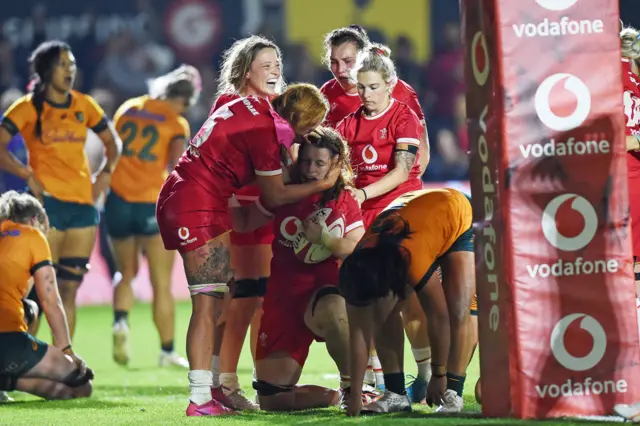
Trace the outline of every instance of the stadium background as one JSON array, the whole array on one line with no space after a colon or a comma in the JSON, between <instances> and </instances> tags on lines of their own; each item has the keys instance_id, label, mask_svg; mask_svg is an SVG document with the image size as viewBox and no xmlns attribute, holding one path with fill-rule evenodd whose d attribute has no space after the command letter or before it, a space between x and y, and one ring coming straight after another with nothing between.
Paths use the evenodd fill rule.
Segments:
<instances>
[{"instance_id":1,"label":"stadium background","mask_svg":"<svg viewBox=\"0 0 640 426\"><path fill-rule=\"evenodd\" d=\"M468 142L464 125L464 92L458 2L453 0L113 0L106 2L87 2L83 0L60 0L56 2L38 2L32 0L2 4L0 40L0 113L25 91L29 76L27 58L35 46L45 39L60 38L71 44L78 63L77 89L93 95L110 116L125 99L145 93L147 79L163 74L183 61L197 66L202 73L204 85L199 104L188 113L188 118L195 132L205 120L216 91L217 70L221 54L235 39L258 33L274 39L284 50L284 77L288 82L305 81L320 85L332 77L321 62L323 34L334 28L354 23L362 24L368 31L372 40L387 44L392 48L399 75L416 89L427 119L431 144L431 161L424 178L426 186L453 186L468 191L467 156ZM111 301L111 277L97 247L92 257L92 269L80 291L80 304L103 304ZM619 4L624 23L640 26L640 1L622 0ZM151 295L147 272L143 266L134 289L139 300L149 300ZM178 298L188 297L181 266L179 261L174 270L173 289ZM0 172L0 191L23 187L23 183ZM11 144L11 150L24 160L26 154L18 136Z\"/></svg>"}]
</instances>

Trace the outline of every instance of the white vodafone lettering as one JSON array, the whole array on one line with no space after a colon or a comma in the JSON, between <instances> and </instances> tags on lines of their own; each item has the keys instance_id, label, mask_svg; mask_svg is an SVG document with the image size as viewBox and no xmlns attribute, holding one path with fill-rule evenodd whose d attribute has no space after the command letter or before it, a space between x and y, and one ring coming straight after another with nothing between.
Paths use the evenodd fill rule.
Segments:
<instances>
[{"instance_id":1,"label":"white vodafone lettering","mask_svg":"<svg viewBox=\"0 0 640 426\"><path fill-rule=\"evenodd\" d=\"M592 316L582 313L574 313L565 316L558 321L552 330L549 342L552 354L561 366L567 370L579 372L587 371L596 367L604 357L607 347L607 339L606 332L601 323ZM536 385L535 389L540 398L552 398L621 393L626 393L628 388L626 380L622 379L617 381L611 380L595 380L591 377L587 377L582 380L567 379L564 383ZM592 340L592 348L586 356L578 357L570 354L567 348L567 343L571 344L572 340L566 340L565 335L570 325L580 319L580 328L588 333Z\"/></svg>"},{"instance_id":2,"label":"white vodafone lettering","mask_svg":"<svg viewBox=\"0 0 640 426\"><path fill-rule=\"evenodd\" d=\"M608 154L611 150L611 146L609 140L588 140L582 141L571 137L564 141L557 141L553 138L548 142L544 144L528 144L520 146L521 153L524 158L536 158L560 156L603 154Z\"/></svg>"},{"instance_id":3,"label":"white vodafone lettering","mask_svg":"<svg viewBox=\"0 0 640 426\"><path fill-rule=\"evenodd\" d=\"M554 21L547 18L537 23L533 23L513 24L512 27L515 34L518 38L529 37L550 37L593 34L600 34L604 32L604 25L603 21L599 19L593 20L583 20L577 21L564 16L558 21Z\"/></svg>"}]
</instances>

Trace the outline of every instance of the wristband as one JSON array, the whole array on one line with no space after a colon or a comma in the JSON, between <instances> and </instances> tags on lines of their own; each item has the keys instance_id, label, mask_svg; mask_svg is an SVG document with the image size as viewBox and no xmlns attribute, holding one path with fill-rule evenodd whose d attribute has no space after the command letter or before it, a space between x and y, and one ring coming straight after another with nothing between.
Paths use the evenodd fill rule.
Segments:
<instances>
[{"instance_id":1,"label":"wristband","mask_svg":"<svg viewBox=\"0 0 640 426\"><path fill-rule=\"evenodd\" d=\"M70 344L68 345L64 348L62 350L63 353L67 354L67 352L72 352L72 345Z\"/></svg>"},{"instance_id":2,"label":"wristband","mask_svg":"<svg viewBox=\"0 0 640 426\"><path fill-rule=\"evenodd\" d=\"M359 189L363 192L364 196L364 201L367 201L368 197L366 192L365 189Z\"/></svg>"},{"instance_id":3,"label":"wristband","mask_svg":"<svg viewBox=\"0 0 640 426\"><path fill-rule=\"evenodd\" d=\"M432 372L432 376L439 377L444 377L446 374L446 369L444 365L434 364L432 362L431 366ZM442 372L442 374L438 374L438 372Z\"/></svg>"}]
</instances>

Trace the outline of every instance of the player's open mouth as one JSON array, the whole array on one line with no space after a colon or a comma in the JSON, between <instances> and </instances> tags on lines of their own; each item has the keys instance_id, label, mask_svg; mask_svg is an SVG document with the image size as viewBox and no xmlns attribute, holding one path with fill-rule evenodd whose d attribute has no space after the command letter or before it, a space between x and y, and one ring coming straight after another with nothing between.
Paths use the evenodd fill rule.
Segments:
<instances>
[{"instance_id":1,"label":"player's open mouth","mask_svg":"<svg viewBox=\"0 0 640 426\"><path fill-rule=\"evenodd\" d=\"M71 77L65 77L64 79L65 83L70 84L68 85L72 84L73 80L73 78Z\"/></svg>"},{"instance_id":2,"label":"player's open mouth","mask_svg":"<svg viewBox=\"0 0 640 426\"><path fill-rule=\"evenodd\" d=\"M278 79L269 79L268 81L267 79L267 84L270 88L275 89L275 88L277 84Z\"/></svg>"}]
</instances>

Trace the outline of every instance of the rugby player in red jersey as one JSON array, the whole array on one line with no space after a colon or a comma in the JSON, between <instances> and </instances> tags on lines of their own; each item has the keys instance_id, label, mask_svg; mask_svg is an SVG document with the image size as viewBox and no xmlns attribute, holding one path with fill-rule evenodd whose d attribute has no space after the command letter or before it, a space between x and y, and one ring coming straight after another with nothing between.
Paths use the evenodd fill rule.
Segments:
<instances>
[{"instance_id":1,"label":"rugby player in red jersey","mask_svg":"<svg viewBox=\"0 0 640 426\"><path fill-rule=\"evenodd\" d=\"M358 94L356 82L351 79L351 70L355 64L358 53L368 46L370 42L364 29L356 24L346 28L339 28L332 31L327 34L324 41L325 55L324 59L334 77L322 86L321 90L328 100L331 107L325 124L335 128L343 118L357 110L362 103ZM428 135L426 131L426 121L415 90L408 84L399 78L391 94L393 98L404 103L414 111L420 120L425 130L422 136L419 149L420 175L424 173L430 158Z\"/></svg>"},{"instance_id":2,"label":"rugby player in red jersey","mask_svg":"<svg viewBox=\"0 0 640 426\"><path fill-rule=\"evenodd\" d=\"M621 41L624 112L624 119L626 126L626 143L627 153L629 202L632 232L632 246L634 259L637 263L640 256L640 31L632 27L626 27L622 26L620 34ZM617 414L635 422L640 422L640 402L633 404L620 404L615 406L614 410ZM638 286L640 279L640 272L635 273L637 294L636 303L640 316L640 301L638 297Z\"/></svg>"},{"instance_id":3,"label":"rugby player in red jersey","mask_svg":"<svg viewBox=\"0 0 640 426\"><path fill-rule=\"evenodd\" d=\"M344 300L337 290L339 260L350 254L364 233L360 207L346 187L351 184L352 176L347 145L334 129L322 128L307 137L310 142L301 145L298 160L292 174L294 181L300 183L324 179L334 160L338 160L343 170L342 176L331 189L298 202L267 211L257 202L253 206L233 209L234 229L253 229L273 219L275 234L271 275L264 300L263 313L257 350L257 378L254 383L262 409L270 411L297 410L330 406L348 400L350 389L350 377L348 367L348 327ZM313 340L326 342L327 349L340 371L340 391L313 385L297 385Z\"/></svg>"},{"instance_id":4,"label":"rugby player in red jersey","mask_svg":"<svg viewBox=\"0 0 640 426\"><path fill-rule=\"evenodd\" d=\"M369 44L358 53L355 64L351 69L351 79L356 82L356 88L362 104L355 112L350 114L339 123L338 130L347 139L352 151L351 161L356 173L356 197L361 204L365 226L368 228L375 218L392 200L406 192L421 189L420 168L416 159L424 130L419 118L407 105L393 98L391 94L398 80L395 67L390 57L390 51L386 46ZM426 396L426 387L430 374L430 348L426 326L426 319L416 296L412 294L403 308L403 318L418 370L418 375L409 388L410 398L415 402L421 402ZM373 354L371 364L376 374L377 387L381 388L380 384L382 373Z\"/></svg>"},{"instance_id":5,"label":"rugby player in red jersey","mask_svg":"<svg viewBox=\"0 0 640 426\"><path fill-rule=\"evenodd\" d=\"M232 404L232 408L242 410L255 410L259 406L246 398L240 388L237 373L239 359L249 325L251 325L251 351L255 359L255 350L260 320L260 302L265 293L270 267L273 232L272 225L268 224L249 233L231 232L230 237L231 262L235 277L235 290L230 304L227 308L225 322L218 330L223 335L220 348L215 347L212 368L215 386L219 381ZM268 99L280 93L284 86L281 74L282 58L281 52L277 45L263 37L252 36L237 41L224 53L220 74L218 96L212 108L210 115L229 102L244 96L254 96ZM235 194L241 204L253 203L260 195L259 187L255 184L243 187Z\"/></svg>"},{"instance_id":6,"label":"rugby player in red jersey","mask_svg":"<svg viewBox=\"0 0 640 426\"><path fill-rule=\"evenodd\" d=\"M229 291L228 283L232 278L228 232L232 229L227 207L230 197L240 188L256 180L268 206L276 206L295 202L333 187L341 172L336 167L322 180L294 185L285 185L282 168L282 154L292 142L295 135L306 135L323 122L328 108L325 99L315 86L307 84L296 84L271 101L253 97L241 98L223 106L208 118L165 183L159 196L156 213L162 238L166 249L179 251L183 259L185 272L192 299L192 313L187 335L187 356L190 364L189 381L191 401L187 409L187 416L199 416L225 414L233 412L219 401L229 402L220 387L213 388L213 376L210 369L214 344L214 330L222 311L224 293Z\"/></svg>"}]
</instances>

